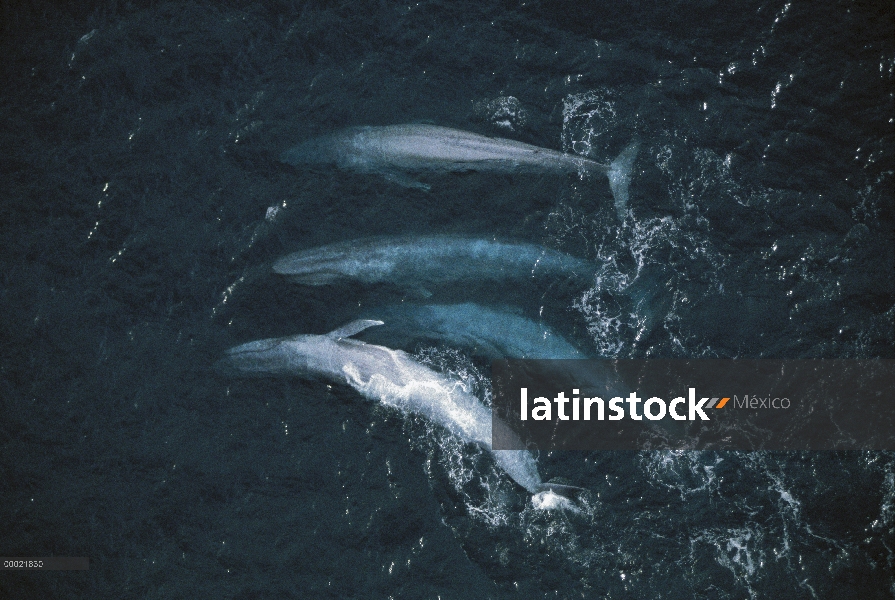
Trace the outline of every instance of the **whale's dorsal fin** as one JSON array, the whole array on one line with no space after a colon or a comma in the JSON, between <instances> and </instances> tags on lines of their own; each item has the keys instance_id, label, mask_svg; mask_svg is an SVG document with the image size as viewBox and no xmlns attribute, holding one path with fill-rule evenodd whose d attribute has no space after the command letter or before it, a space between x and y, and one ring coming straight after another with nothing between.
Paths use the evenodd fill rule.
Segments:
<instances>
[{"instance_id":1,"label":"whale's dorsal fin","mask_svg":"<svg viewBox=\"0 0 895 600\"><path fill-rule=\"evenodd\" d=\"M340 339L353 336L370 327L376 326L385 324L383 321L366 319L360 319L348 323L326 334L326 336L331 338Z\"/></svg>"}]
</instances>

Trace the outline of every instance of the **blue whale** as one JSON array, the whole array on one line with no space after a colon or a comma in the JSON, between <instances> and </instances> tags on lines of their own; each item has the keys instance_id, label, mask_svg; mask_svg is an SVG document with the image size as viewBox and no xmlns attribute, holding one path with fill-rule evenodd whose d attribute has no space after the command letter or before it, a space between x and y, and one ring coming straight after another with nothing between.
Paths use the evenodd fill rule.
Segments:
<instances>
[{"instance_id":1,"label":"blue whale","mask_svg":"<svg viewBox=\"0 0 895 600\"><path fill-rule=\"evenodd\" d=\"M303 142L282 154L281 160L292 165L311 164L333 164L343 169L361 173L376 173L405 186L429 189L426 185L409 178L408 173L478 171L508 173L576 173L582 176L600 174L608 177L617 212L622 220L627 207L632 169L640 145L635 141L631 143L608 165L579 156L503 138L494 138L456 129L426 124L400 124L398 125L353 127Z\"/></svg>"}]
</instances>

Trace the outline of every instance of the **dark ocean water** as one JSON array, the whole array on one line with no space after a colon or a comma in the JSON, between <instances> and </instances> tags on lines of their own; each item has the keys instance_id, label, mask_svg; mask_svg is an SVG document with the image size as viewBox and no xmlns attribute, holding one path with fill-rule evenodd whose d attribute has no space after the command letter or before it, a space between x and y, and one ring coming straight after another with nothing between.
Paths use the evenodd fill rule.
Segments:
<instances>
[{"instance_id":1,"label":"dark ocean water","mask_svg":"<svg viewBox=\"0 0 895 600\"><path fill-rule=\"evenodd\" d=\"M93 2L61 7L37 1L2 3L0 134L0 556L90 556L89 572L0 573L0 598L891 598L895 593L895 454L888 452L799 453L649 452L541 453L540 473L589 489L583 513L537 511L487 456L423 422L364 401L350 388L298 379L227 379L212 368L227 348L254 338L327 332L373 306L403 298L392 289L360 286L300 287L271 274L271 261L291 251L369 235L452 233L526 240L600 263L598 282L590 290L462 285L435 299L515 306L596 354L614 357L895 358L895 205L895 11L891 2L418 2ZM402 188L380 177L283 165L276 157L301 140L348 126L408 122L444 125L610 160L635 137L642 141L631 190L630 217L620 225L605 178L468 173L427 177L431 192ZM488 383L484 365L452 347L407 347L407 351L485 391ZM646 300L642 315L624 309L632 295ZM650 290L631 285L641 270L651 273Z\"/></svg>"}]
</instances>

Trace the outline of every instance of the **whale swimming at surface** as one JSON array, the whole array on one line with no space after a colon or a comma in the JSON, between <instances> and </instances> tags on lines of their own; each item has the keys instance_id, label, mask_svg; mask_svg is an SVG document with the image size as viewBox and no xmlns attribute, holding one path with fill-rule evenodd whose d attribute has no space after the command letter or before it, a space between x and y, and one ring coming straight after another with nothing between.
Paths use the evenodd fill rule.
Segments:
<instances>
[{"instance_id":1,"label":"whale swimming at surface","mask_svg":"<svg viewBox=\"0 0 895 600\"><path fill-rule=\"evenodd\" d=\"M492 360L510 359L549 360L554 363L553 373L562 376L589 394L607 398L628 396L629 387L608 363L591 360L594 356L578 349L547 325L504 310L499 310L472 303L448 304L426 304L401 303L369 310L366 312L386 322L384 326L369 330L365 337L375 342L383 341L389 346L407 347L415 343L434 340L451 346L468 349L472 354Z\"/></svg>"},{"instance_id":2,"label":"whale swimming at surface","mask_svg":"<svg viewBox=\"0 0 895 600\"><path fill-rule=\"evenodd\" d=\"M633 141L608 165L579 156L503 138L494 138L456 129L426 124L399 124L401 125L353 127L306 141L284 152L280 160L293 165L308 164L333 164L344 169L362 173L377 173L402 185L428 189L425 185L410 178L407 173L434 172L485 171L508 173L529 172L576 173L584 176L599 173L608 177L619 217L623 219L628 201L631 174L639 145Z\"/></svg>"},{"instance_id":3,"label":"whale swimming at surface","mask_svg":"<svg viewBox=\"0 0 895 600\"><path fill-rule=\"evenodd\" d=\"M524 359L584 359L592 357L577 348L546 324L534 321L514 313L487 307L475 303L468 302L456 304L422 304L402 303L374 309L367 312L386 322L385 326L370 331L378 341L381 335L387 338L401 338L414 340L433 339L452 345L471 349L473 353L493 360L505 358Z\"/></svg>"},{"instance_id":4,"label":"whale swimming at surface","mask_svg":"<svg viewBox=\"0 0 895 600\"><path fill-rule=\"evenodd\" d=\"M220 366L233 373L306 376L322 378L350 386L363 396L408 413L419 415L441 426L465 442L477 444L492 453L497 465L518 484L534 495L533 505L543 508L570 507L568 501L553 496L578 491L575 487L541 482L534 456L526 450L492 450L492 427L500 427L499 435L516 436L500 419L492 419L491 410L485 406L459 382L442 375L417 362L404 352L362 342L350 337L372 326L381 325L382 321L358 320L347 324L325 335L299 335L254 341L230 349Z\"/></svg>"},{"instance_id":5,"label":"whale swimming at surface","mask_svg":"<svg viewBox=\"0 0 895 600\"><path fill-rule=\"evenodd\" d=\"M530 279L548 275L558 275L591 284L597 267L588 261L532 244L453 236L422 236L418 237L387 237L353 240L295 252L277 260L273 266L274 272L288 276L295 282L310 285L321 285L350 280L368 284L387 283L409 289L424 290L429 286L476 280Z\"/></svg>"}]
</instances>

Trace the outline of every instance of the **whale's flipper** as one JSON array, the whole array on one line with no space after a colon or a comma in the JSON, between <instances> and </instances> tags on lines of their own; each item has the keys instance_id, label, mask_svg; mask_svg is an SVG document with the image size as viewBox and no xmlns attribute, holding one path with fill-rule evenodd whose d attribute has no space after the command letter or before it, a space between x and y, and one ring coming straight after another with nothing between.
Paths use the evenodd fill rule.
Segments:
<instances>
[{"instance_id":1,"label":"whale's flipper","mask_svg":"<svg viewBox=\"0 0 895 600\"><path fill-rule=\"evenodd\" d=\"M416 180L405 173L393 171L383 171L379 173L388 181L406 188L416 189L428 192L431 190L431 186L422 182Z\"/></svg>"},{"instance_id":2,"label":"whale's flipper","mask_svg":"<svg viewBox=\"0 0 895 600\"><path fill-rule=\"evenodd\" d=\"M626 213L629 196L629 189L633 167L641 143L637 140L633 140L611 163L607 174L612 193L615 200L615 205L619 219L623 221Z\"/></svg>"},{"instance_id":3,"label":"whale's flipper","mask_svg":"<svg viewBox=\"0 0 895 600\"><path fill-rule=\"evenodd\" d=\"M326 334L327 337L339 339L350 337L368 328L384 324L384 322L379 320L359 319L348 323Z\"/></svg>"}]
</instances>

